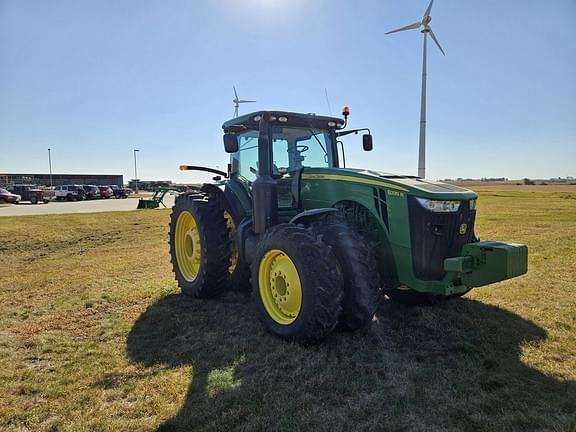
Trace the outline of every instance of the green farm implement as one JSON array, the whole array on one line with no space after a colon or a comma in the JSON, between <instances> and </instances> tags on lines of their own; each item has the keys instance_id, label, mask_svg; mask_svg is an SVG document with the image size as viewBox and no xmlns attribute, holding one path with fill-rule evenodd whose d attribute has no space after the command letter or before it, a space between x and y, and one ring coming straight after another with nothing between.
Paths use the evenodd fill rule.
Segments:
<instances>
[{"instance_id":1,"label":"green farm implement","mask_svg":"<svg viewBox=\"0 0 576 432\"><path fill-rule=\"evenodd\" d=\"M155 209L160 207L161 204L165 209L166 207L163 201L166 194L178 194L179 192L178 190L169 188L158 188L154 193L151 198L141 198L138 203L137 209Z\"/></svg>"}]
</instances>

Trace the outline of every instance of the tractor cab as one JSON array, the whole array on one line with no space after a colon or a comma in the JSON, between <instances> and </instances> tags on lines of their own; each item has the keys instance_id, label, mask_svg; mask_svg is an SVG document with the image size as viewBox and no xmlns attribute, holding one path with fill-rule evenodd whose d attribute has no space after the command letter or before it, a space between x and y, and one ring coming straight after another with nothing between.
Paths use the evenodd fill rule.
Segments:
<instances>
[{"instance_id":1,"label":"tractor cab","mask_svg":"<svg viewBox=\"0 0 576 432\"><path fill-rule=\"evenodd\" d=\"M317 168L330 170L342 167L345 163L344 147L338 139L342 135L370 130L366 129L357 129L349 131L342 131L346 127L349 111L347 107L343 110L344 119L340 118L298 113L274 111L263 111L251 113L223 123L225 150L231 154L229 178L239 182L251 195L255 185L257 191L261 184L266 183L276 190L278 211L303 209L300 193L302 175L305 170ZM363 138L364 149L368 151L372 149L372 137L368 132ZM341 154L338 153L338 144L341 144Z\"/></svg>"},{"instance_id":2,"label":"tractor cab","mask_svg":"<svg viewBox=\"0 0 576 432\"><path fill-rule=\"evenodd\" d=\"M341 131L346 127L349 110L346 106L343 111L344 119L340 118L288 112L266 111L251 113L224 123L223 127L225 134L225 148L228 153L232 153L231 164L231 174L250 185L255 180L258 173L258 148L260 135L270 136L272 143L267 149L270 153L272 174L273 178L280 179L287 175L294 175L306 167L337 168L344 163L344 152L341 153L343 161L339 161L337 146L339 136L370 130L358 129L347 131ZM372 137L368 132L363 139L365 150L372 150Z\"/></svg>"}]
</instances>

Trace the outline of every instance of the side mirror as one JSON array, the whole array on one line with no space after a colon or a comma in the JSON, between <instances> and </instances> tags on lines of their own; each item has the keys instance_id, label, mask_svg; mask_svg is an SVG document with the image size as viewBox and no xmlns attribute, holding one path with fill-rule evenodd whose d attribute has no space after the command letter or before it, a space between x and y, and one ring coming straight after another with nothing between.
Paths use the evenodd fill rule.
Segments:
<instances>
[{"instance_id":1,"label":"side mirror","mask_svg":"<svg viewBox=\"0 0 576 432\"><path fill-rule=\"evenodd\" d=\"M372 151L373 149L373 142L372 135L368 134L364 134L362 138L363 147L364 151Z\"/></svg>"},{"instance_id":2,"label":"side mirror","mask_svg":"<svg viewBox=\"0 0 576 432\"><path fill-rule=\"evenodd\" d=\"M237 135L231 134L224 134L224 147L226 152L229 153L234 153L238 151L238 142Z\"/></svg>"}]
</instances>

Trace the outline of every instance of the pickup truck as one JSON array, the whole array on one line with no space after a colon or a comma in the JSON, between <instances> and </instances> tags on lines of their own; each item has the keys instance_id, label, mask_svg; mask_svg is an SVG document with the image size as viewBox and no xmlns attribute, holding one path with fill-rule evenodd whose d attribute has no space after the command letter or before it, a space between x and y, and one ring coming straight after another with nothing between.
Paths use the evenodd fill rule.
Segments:
<instances>
[{"instance_id":1,"label":"pickup truck","mask_svg":"<svg viewBox=\"0 0 576 432\"><path fill-rule=\"evenodd\" d=\"M11 193L16 194L21 196L21 201L28 201L33 204L42 203L40 202L48 203L50 200L50 196L49 192L41 189L34 185L30 184L17 184L19 185L14 185L8 188Z\"/></svg>"}]
</instances>

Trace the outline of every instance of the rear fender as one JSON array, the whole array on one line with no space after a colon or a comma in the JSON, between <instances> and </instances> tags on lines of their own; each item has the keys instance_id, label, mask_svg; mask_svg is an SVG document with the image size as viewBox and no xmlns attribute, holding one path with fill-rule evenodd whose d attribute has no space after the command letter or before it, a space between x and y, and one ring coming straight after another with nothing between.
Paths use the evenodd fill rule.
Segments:
<instances>
[{"instance_id":1,"label":"rear fender","mask_svg":"<svg viewBox=\"0 0 576 432\"><path fill-rule=\"evenodd\" d=\"M247 213L246 208L247 204L246 197L240 197L237 195L245 190L241 188L234 188L235 185L228 182L218 185L208 183L201 186L200 191L215 196L219 199L223 209L225 209L230 213L235 224L235 229L236 243L238 248L239 260L250 263L251 252L254 248L246 243L253 243L255 236L252 229L252 221ZM244 199L244 206L242 200L242 199Z\"/></svg>"},{"instance_id":2,"label":"rear fender","mask_svg":"<svg viewBox=\"0 0 576 432\"><path fill-rule=\"evenodd\" d=\"M239 224L246 215L244 209L235 193L226 185L218 185L207 183L200 186L200 191L218 197L221 201L222 207L230 212L236 224Z\"/></svg>"}]
</instances>

